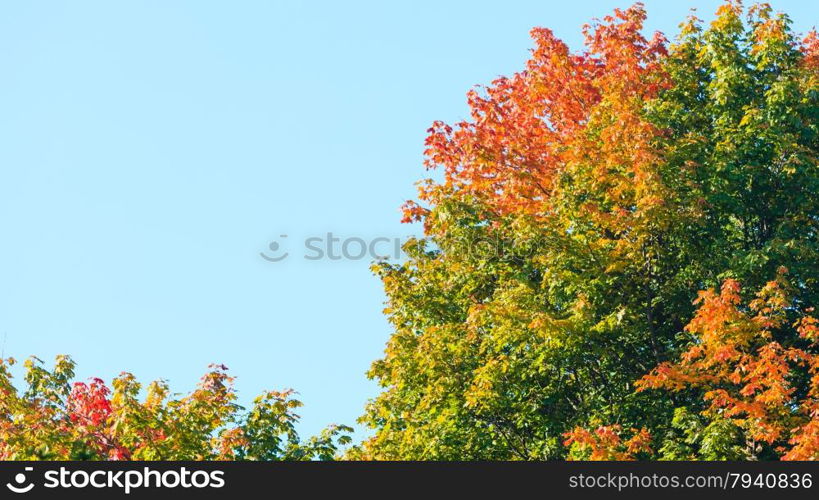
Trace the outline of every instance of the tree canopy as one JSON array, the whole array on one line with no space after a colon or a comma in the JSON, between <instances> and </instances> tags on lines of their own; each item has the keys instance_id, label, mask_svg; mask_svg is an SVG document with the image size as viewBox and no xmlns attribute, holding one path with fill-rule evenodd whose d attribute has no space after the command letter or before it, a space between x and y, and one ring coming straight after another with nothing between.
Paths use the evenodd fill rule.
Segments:
<instances>
[{"instance_id":1,"label":"tree canopy","mask_svg":"<svg viewBox=\"0 0 819 500\"><path fill-rule=\"evenodd\" d=\"M818 240L819 46L815 32L802 37L792 31L790 19L763 3L746 9L736 0L721 6L709 26L693 16L685 21L675 42L641 33L646 13L640 3L584 26L585 48L575 53L545 27L532 30L535 47L523 71L468 92L470 118L454 125L434 122L427 139L426 167L442 171L442 179L420 182L419 199L405 204L405 221L422 221L426 237L408 242L406 262L376 264L388 297L385 311L394 328L384 356L368 372L384 389L361 418L375 433L350 456L374 459L477 459L642 458L817 458L817 347L812 309L819 299L819 244Z\"/></svg>"},{"instance_id":2,"label":"tree canopy","mask_svg":"<svg viewBox=\"0 0 819 500\"><path fill-rule=\"evenodd\" d=\"M14 363L13 359L0 360L0 459L17 460L326 460L334 458L340 445L349 443L351 428L344 426L330 426L318 436L305 441L300 439L295 429L298 417L293 411L302 404L293 397L293 391L269 391L256 398L248 411L238 405L232 379L223 365L214 365L202 378L194 391L181 397L171 394L165 381L156 381L143 388L133 375L124 372L114 380L111 389L98 377L86 382L73 382L75 364L68 356L58 356L53 369L47 370L36 357L25 361L25 390L19 391L13 386L9 368Z\"/></svg>"}]
</instances>

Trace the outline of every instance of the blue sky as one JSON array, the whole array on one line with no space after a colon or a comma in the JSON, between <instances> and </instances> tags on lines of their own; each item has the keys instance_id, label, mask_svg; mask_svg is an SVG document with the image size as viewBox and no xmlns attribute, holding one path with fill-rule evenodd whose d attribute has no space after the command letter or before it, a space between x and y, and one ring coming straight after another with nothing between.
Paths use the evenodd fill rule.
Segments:
<instances>
[{"instance_id":1,"label":"blue sky","mask_svg":"<svg viewBox=\"0 0 819 500\"><path fill-rule=\"evenodd\" d=\"M146 381L165 377L177 391L190 390L211 361L229 365L245 402L266 388L295 387L305 404L301 429L312 434L329 422L353 423L378 388L363 375L372 360L380 356L391 329L381 313L383 297L379 281L369 273L369 260L305 260L303 238L331 233L341 238L403 238L418 230L399 223L399 205L414 194L413 183L425 175L421 165L425 129L435 120L455 121L466 116L465 93L471 86L520 69L530 49L529 28L547 25L574 47L580 47L580 25L629 2L467 1L360 2L164 1L8 1L0 7L0 312L0 344L6 356L50 358L68 352L79 362L78 377L100 376L108 380L124 369ZM647 1L648 29L672 34L693 4L708 19L719 1ZM809 1L777 1L773 7L788 12L802 32L819 22L819 10ZM273 264L260 256L274 239L290 256Z\"/></svg>"}]
</instances>

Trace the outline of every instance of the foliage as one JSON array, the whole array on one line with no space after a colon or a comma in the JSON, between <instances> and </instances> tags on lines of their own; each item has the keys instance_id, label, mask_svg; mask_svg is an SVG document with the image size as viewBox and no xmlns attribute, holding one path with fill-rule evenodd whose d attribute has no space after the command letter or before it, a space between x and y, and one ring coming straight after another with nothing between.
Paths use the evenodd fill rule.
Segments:
<instances>
[{"instance_id":1,"label":"foliage","mask_svg":"<svg viewBox=\"0 0 819 500\"><path fill-rule=\"evenodd\" d=\"M742 307L739 284L733 280L726 280L719 293L713 290L702 292L696 302L701 306L685 330L694 336L692 344L675 363L664 362L636 383L638 390L661 388L679 392L694 387L701 390L706 405L701 415L710 423L719 422L724 426L723 432L718 432L726 446L712 446L706 454L707 458L724 459L736 458L737 445L744 444L744 457L782 455L782 459L801 460L815 458L819 452L819 353L819 322L810 314L813 310L799 310L789 298L783 271L778 280L769 282L746 308ZM690 430L686 440L688 445L703 446ZM688 431L680 416L677 427Z\"/></svg>"},{"instance_id":2,"label":"foliage","mask_svg":"<svg viewBox=\"0 0 819 500\"><path fill-rule=\"evenodd\" d=\"M641 454L650 454L652 450L650 446L651 438L649 432L645 429L636 430L632 429L633 436L624 441L622 437L623 431L620 425L600 426L593 433L580 427L567 434L566 445L570 447L569 459L598 460L617 460L622 461L635 459Z\"/></svg>"},{"instance_id":3,"label":"foliage","mask_svg":"<svg viewBox=\"0 0 819 500\"><path fill-rule=\"evenodd\" d=\"M405 204L405 221L422 221L427 237L406 244L407 262L376 264L388 298L385 312L395 328L384 355L368 373L384 387L360 420L376 432L349 456L374 459L512 459L684 457L689 458L784 458L815 456L816 451L787 440L816 432L808 396L811 377L808 358L817 350L793 329L769 327L782 350L766 351L767 361L787 357L781 376L793 393L789 396L766 392L777 412L752 417L772 426L762 435L747 413L726 414L724 405L749 403L690 380L670 391L635 390L635 380L648 389L653 376L679 364L702 338L719 334L698 325L709 295L692 304L698 292L726 283L758 291L783 267L789 269L788 314L814 307L819 299L819 195L819 121L819 44L814 33L801 40L790 30L790 20L764 4L744 10L738 1L725 3L707 28L693 16L682 25L679 38L669 45L659 33L647 38L640 33L646 14L640 3L584 27L586 49L575 53L544 27L531 31L536 45L524 71L468 93L471 118L455 125L434 122L427 139L426 166L443 170L443 180L421 182L418 200ZM749 361L744 368L762 370L763 360ZM797 364L792 348L804 353ZM737 315L750 314L736 303Z\"/></svg>"},{"instance_id":4,"label":"foliage","mask_svg":"<svg viewBox=\"0 0 819 500\"><path fill-rule=\"evenodd\" d=\"M142 387L130 373L123 373L114 380L111 389L98 377L85 382L73 382L75 362L65 356L58 356L53 370L45 369L38 358L30 358L25 363L26 391L19 392L13 385L9 367L15 363L13 359L0 360L0 459L12 460L329 460L334 458L340 445L349 443L349 426L331 426L320 435L305 442L299 439L294 426L299 418L293 411L301 405L291 391L267 392L254 400L252 408L247 412L236 403L237 396L226 367L215 364L202 378L194 391L184 396L171 395L166 382L158 381L148 385L141 400Z\"/></svg>"}]
</instances>

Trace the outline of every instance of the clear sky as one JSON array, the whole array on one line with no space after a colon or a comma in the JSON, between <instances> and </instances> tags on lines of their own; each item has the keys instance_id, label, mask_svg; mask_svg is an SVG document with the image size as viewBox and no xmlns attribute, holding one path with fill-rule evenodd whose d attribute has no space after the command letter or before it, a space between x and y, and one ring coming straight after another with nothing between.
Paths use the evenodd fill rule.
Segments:
<instances>
[{"instance_id":1,"label":"clear sky","mask_svg":"<svg viewBox=\"0 0 819 500\"><path fill-rule=\"evenodd\" d=\"M295 387L305 404L301 429L309 434L332 422L352 424L378 388L363 375L372 360L380 356L391 329L381 313L383 297L379 281L369 272L369 260L306 260L303 239L332 232L340 238L402 238L418 230L399 223L399 205L414 194L413 183L425 175L421 165L424 133L433 120L455 121L466 116L465 93L471 86L521 69L531 46L527 31L537 25L550 27L575 48L580 46L580 25L628 1L414 1L410 2L184 1L35 1L3 2L0 9L0 340L5 355L24 358L33 353L50 362L56 353L69 353L79 362L78 377L100 376L108 380L124 369L147 381L166 377L174 390L190 390L211 361L229 365L245 402L265 388ZM648 28L672 34L693 4L709 19L718 1L647 1ZM774 8L788 12L802 32L819 22L819 9L810 1L773 1ZM287 250L288 258L274 263L261 258L260 251L277 257ZM279 253L269 251L269 242L279 239Z\"/></svg>"}]
</instances>

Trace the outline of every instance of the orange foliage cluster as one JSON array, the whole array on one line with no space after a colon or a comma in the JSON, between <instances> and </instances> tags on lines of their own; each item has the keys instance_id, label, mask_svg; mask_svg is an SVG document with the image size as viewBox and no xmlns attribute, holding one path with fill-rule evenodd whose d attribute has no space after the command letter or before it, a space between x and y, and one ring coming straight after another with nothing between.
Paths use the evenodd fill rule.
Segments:
<instances>
[{"instance_id":1,"label":"orange foliage cluster","mask_svg":"<svg viewBox=\"0 0 819 500\"><path fill-rule=\"evenodd\" d=\"M636 460L638 454L644 453L648 454L652 453L651 444L651 435L645 428L638 430L632 429L633 436L623 441L623 428L619 425L612 426L600 426L594 432L579 427L566 434L565 446L573 448L577 455L568 457L597 461L609 460L622 461Z\"/></svg>"},{"instance_id":2,"label":"orange foliage cluster","mask_svg":"<svg viewBox=\"0 0 819 500\"><path fill-rule=\"evenodd\" d=\"M810 353L819 347L819 324L809 311L798 311L788 298L783 269L778 279L767 284L747 306L743 308L739 283L727 279L719 292L712 290L701 292L697 301L699 308L694 318L685 329L695 337L694 345L685 352L678 363L663 363L636 383L638 390L662 388L677 391L696 387L704 390L704 397L708 405L704 415L729 419L745 430L750 439L776 445L784 460L812 459L819 454L819 355ZM793 367L807 367L811 378L807 395L799 396L791 382ZM786 346L776 340L779 333L793 327L804 344ZM795 322L788 321L788 312L800 315Z\"/></svg>"},{"instance_id":3,"label":"orange foliage cluster","mask_svg":"<svg viewBox=\"0 0 819 500\"><path fill-rule=\"evenodd\" d=\"M420 187L420 200L433 203L455 192L478 197L499 213L520 212L541 216L548 212L556 174L559 170L592 165L600 183L604 183L616 206L613 214L633 209L633 205L657 203L661 199L654 193L640 191L648 182L654 157L649 141L658 133L641 115L643 102L669 83L660 68L660 60L665 54L665 40L659 33L649 40L640 34L646 14L641 5L637 4L626 10L618 10L593 25L584 27L586 50L575 54L547 28L535 28L531 33L536 45L525 71L495 80L490 86L469 92L468 103L471 109L471 119L452 126L436 121L429 130L425 163L428 168L443 168L445 182L439 185L430 181ZM429 212L414 201L404 206L405 221L420 220Z\"/></svg>"}]
</instances>

